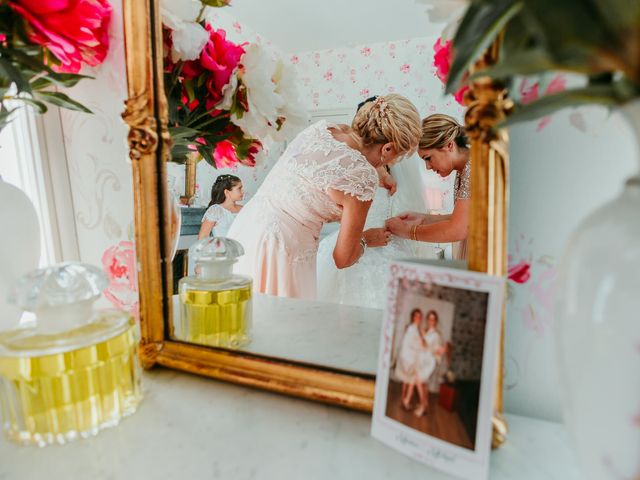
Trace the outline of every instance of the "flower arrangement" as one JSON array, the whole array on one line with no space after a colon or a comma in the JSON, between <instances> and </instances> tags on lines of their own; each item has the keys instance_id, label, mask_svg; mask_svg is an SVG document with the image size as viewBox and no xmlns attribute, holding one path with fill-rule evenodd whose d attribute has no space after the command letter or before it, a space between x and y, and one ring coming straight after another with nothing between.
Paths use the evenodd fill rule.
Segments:
<instances>
[{"instance_id":1,"label":"flower arrangement","mask_svg":"<svg viewBox=\"0 0 640 480\"><path fill-rule=\"evenodd\" d=\"M78 74L83 65L97 66L105 59L109 46L108 29L112 9L108 0L0 0L0 130L10 122L12 112L22 105L31 105L38 114L46 112L48 104L79 111L90 113L88 109L62 92L56 91L55 87L72 87L87 76Z\"/></svg>"},{"instance_id":2,"label":"flower arrangement","mask_svg":"<svg viewBox=\"0 0 640 480\"><path fill-rule=\"evenodd\" d=\"M172 161L182 163L195 151L215 168L231 167L239 164L254 166L264 140L280 141L290 138L305 122L305 112L299 108L294 75L290 67L278 56L257 44L237 44L228 40L224 30L214 28L207 19L210 7L227 6L228 0L163 0L161 10L164 28L165 84L169 107L169 128L172 139Z\"/></svg>"}]
</instances>

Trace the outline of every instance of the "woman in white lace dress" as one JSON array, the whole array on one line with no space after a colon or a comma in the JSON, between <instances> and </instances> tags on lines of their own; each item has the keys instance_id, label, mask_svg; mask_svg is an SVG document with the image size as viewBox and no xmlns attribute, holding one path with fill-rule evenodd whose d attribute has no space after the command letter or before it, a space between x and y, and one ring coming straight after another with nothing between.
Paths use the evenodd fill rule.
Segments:
<instances>
[{"instance_id":1,"label":"woman in white lace dress","mask_svg":"<svg viewBox=\"0 0 640 480\"><path fill-rule=\"evenodd\" d=\"M451 117L443 114L435 114L423 119L422 135L418 152L420 156L426 163L426 167L445 178L455 171L457 175L454 188L454 209L451 215L429 215L418 212L406 212L387 221L386 225L391 233L402 238L423 242L458 242L454 247L454 258L461 259L466 258L466 243L470 204L470 178L471 170L469 144L464 128Z\"/></svg>"},{"instance_id":2,"label":"woman in white lace dress","mask_svg":"<svg viewBox=\"0 0 640 480\"><path fill-rule=\"evenodd\" d=\"M254 280L254 290L273 295L312 299L316 298L316 258L320 231L324 223L340 220L340 231L333 253L334 264L339 268L349 267L358 260L368 246L387 244L388 234L380 228L363 236L366 217L379 182L376 168L390 164L403 155L416 150L421 132L419 114L411 102L398 94L390 94L367 104L357 113L351 126L329 124L324 121L313 124L302 132L292 141L256 193L238 215L229 232L229 237L236 239L245 247L245 254L237 264L237 271L251 275Z\"/></svg>"}]
</instances>

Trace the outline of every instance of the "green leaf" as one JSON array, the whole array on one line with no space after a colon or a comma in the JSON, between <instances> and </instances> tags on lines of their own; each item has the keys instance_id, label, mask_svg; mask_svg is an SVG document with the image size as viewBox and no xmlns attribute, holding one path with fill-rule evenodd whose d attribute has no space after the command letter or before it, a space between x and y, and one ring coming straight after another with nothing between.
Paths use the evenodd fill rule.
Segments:
<instances>
[{"instance_id":1,"label":"green leaf","mask_svg":"<svg viewBox=\"0 0 640 480\"><path fill-rule=\"evenodd\" d=\"M504 27L522 8L522 0L475 0L468 8L454 38L454 59L449 74L446 87L446 93L452 93L459 89L463 78L471 64L480 57L491 44Z\"/></svg>"},{"instance_id":2,"label":"green leaf","mask_svg":"<svg viewBox=\"0 0 640 480\"><path fill-rule=\"evenodd\" d=\"M0 133L11 121L11 114L18 108L8 109L4 106L5 105L0 104Z\"/></svg>"},{"instance_id":3,"label":"green leaf","mask_svg":"<svg viewBox=\"0 0 640 480\"><path fill-rule=\"evenodd\" d=\"M575 73L587 73L586 68L580 69L578 68L570 69L565 66L555 63L542 49L534 49L513 54L507 58L500 61L495 65L483 70L474 73L469 79L474 79L485 76L497 79L503 79L517 75L525 76L532 75L537 75L553 71L567 71Z\"/></svg>"},{"instance_id":4,"label":"green leaf","mask_svg":"<svg viewBox=\"0 0 640 480\"><path fill-rule=\"evenodd\" d=\"M176 126L174 127L170 127L169 130L170 135L174 143L186 140L191 143L200 135L199 131L191 128L180 126Z\"/></svg>"},{"instance_id":5,"label":"green leaf","mask_svg":"<svg viewBox=\"0 0 640 480\"><path fill-rule=\"evenodd\" d=\"M28 81L20 70L9 61L6 58L0 57L0 76L4 76L10 79L10 81L15 83L17 88L18 92L24 92L31 93L31 86Z\"/></svg>"},{"instance_id":6,"label":"green leaf","mask_svg":"<svg viewBox=\"0 0 640 480\"><path fill-rule=\"evenodd\" d=\"M78 102L72 99L64 93L60 92L37 92L35 96L41 100L45 101L54 105L71 110L79 111L87 113L93 113L93 112Z\"/></svg>"},{"instance_id":7,"label":"green leaf","mask_svg":"<svg viewBox=\"0 0 640 480\"><path fill-rule=\"evenodd\" d=\"M194 100L195 96L192 80L185 80L183 83L184 88L186 91L188 97L188 101L190 102Z\"/></svg>"},{"instance_id":8,"label":"green leaf","mask_svg":"<svg viewBox=\"0 0 640 480\"><path fill-rule=\"evenodd\" d=\"M517 123L533 120L552 114L564 108L573 107L590 104L598 104L608 106L613 106L618 105L629 99L621 98L618 93L614 85L598 85L596 86L588 86L583 88L568 90L555 94L542 97L537 100L525 105L519 105L512 114L510 114L501 126L511 125Z\"/></svg>"},{"instance_id":9,"label":"green leaf","mask_svg":"<svg viewBox=\"0 0 640 480\"><path fill-rule=\"evenodd\" d=\"M46 113L48 109L47 108L46 104L41 101L28 97L18 97L16 99L34 107L37 113L40 114Z\"/></svg>"},{"instance_id":10,"label":"green leaf","mask_svg":"<svg viewBox=\"0 0 640 480\"><path fill-rule=\"evenodd\" d=\"M210 145L204 145L198 144L197 149L200 154L203 158L208 164L215 168L217 168L217 167L214 160L212 156L212 146Z\"/></svg>"},{"instance_id":11,"label":"green leaf","mask_svg":"<svg viewBox=\"0 0 640 480\"><path fill-rule=\"evenodd\" d=\"M200 0L202 4L203 4L207 6L219 8L220 7L224 7L229 5L229 0Z\"/></svg>"},{"instance_id":12,"label":"green leaf","mask_svg":"<svg viewBox=\"0 0 640 480\"><path fill-rule=\"evenodd\" d=\"M598 66L605 50L609 55L618 57L623 50L623 46L617 32L608 25L599 8L593 0L564 0L560 3L556 0L537 0L525 2L523 13L529 24L530 28L540 32L543 42L543 48L556 63L574 65L580 65L594 69Z\"/></svg>"},{"instance_id":13,"label":"green leaf","mask_svg":"<svg viewBox=\"0 0 640 480\"><path fill-rule=\"evenodd\" d=\"M61 87L68 88L75 86L80 80L87 79L93 79L94 77L89 76L85 75L75 74L66 74L54 72L43 76L36 80L36 82L42 79L47 81L51 84Z\"/></svg>"}]
</instances>

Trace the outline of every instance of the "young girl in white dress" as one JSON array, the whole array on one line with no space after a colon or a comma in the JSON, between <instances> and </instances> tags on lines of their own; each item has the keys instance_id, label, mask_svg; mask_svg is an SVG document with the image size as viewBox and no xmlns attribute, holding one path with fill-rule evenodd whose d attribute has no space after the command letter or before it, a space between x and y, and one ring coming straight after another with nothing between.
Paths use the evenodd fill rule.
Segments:
<instances>
[{"instance_id":1,"label":"young girl in white dress","mask_svg":"<svg viewBox=\"0 0 640 480\"><path fill-rule=\"evenodd\" d=\"M240 178L233 175L226 174L218 176L211 189L211 200L208 208L203 216L201 228L198 235L198 240L211 235L219 237L226 237L229 229L235 218L238 212L242 209L242 205L236 203L242 200L244 196L243 185Z\"/></svg>"}]
</instances>

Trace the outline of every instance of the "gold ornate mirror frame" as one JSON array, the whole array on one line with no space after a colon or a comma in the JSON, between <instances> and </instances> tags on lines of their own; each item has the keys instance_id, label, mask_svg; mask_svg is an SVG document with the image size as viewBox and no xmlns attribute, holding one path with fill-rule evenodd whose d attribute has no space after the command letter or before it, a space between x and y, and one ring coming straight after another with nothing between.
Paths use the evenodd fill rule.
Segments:
<instances>
[{"instance_id":1,"label":"gold ornate mirror frame","mask_svg":"<svg viewBox=\"0 0 640 480\"><path fill-rule=\"evenodd\" d=\"M128 99L123 117L129 127L128 139L134 184L135 231L140 301L141 361L145 369L159 365L250 386L370 412L373 406L375 377L248 354L200 347L171 340L169 336L172 285L170 232L171 228L166 166L169 157L170 143L167 126L167 105L163 86L162 35L158 0L123 0L128 86ZM469 239L469 269L495 275L506 275L506 235L508 191L508 141L506 132L495 130L496 124L503 119L509 106L505 88L480 78L472 86L467 98L468 109L465 121L471 141L472 175L472 195ZM503 342L501 338L493 440L494 446L501 444L506 437L506 424L502 418L503 404L502 396ZM493 44L479 65L491 63L497 58L498 46ZM504 337L504 319L500 335Z\"/></svg>"}]
</instances>

